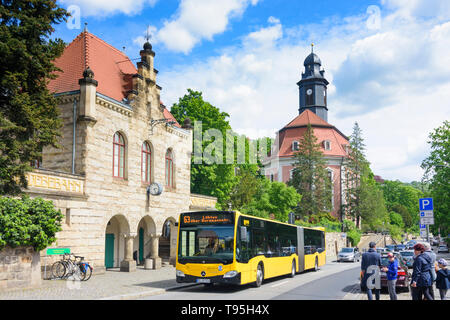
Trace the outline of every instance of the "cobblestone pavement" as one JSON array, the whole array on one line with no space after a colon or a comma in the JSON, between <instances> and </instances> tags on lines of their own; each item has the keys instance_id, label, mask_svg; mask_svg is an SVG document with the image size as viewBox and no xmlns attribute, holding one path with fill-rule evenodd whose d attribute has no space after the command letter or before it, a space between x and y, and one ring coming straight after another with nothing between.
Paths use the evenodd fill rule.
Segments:
<instances>
[{"instance_id":1,"label":"cobblestone pavement","mask_svg":"<svg viewBox=\"0 0 450 320\"><path fill-rule=\"evenodd\" d=\"M93 275L90 280L84 282L69 280L42 280L42 284L40 288L34 289L25 289L10 291L0 291L0 300L20 299L27 300L82 300L105 299L133 299L145 296L165 293L168 290L186 286L186 285L176 283L175 276L175 268L171 266L166 266L158 270L145 270L141 267L138 267L136 272L127 273L121 272L117 269L108 270L105 274L97 275Z\"/></svg>"}]
</instances>

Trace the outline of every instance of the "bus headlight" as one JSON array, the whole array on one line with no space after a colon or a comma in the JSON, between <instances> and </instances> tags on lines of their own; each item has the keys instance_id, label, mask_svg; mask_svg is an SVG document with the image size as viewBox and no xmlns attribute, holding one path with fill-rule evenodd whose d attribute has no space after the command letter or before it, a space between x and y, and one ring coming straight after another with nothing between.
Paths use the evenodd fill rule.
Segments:
<instances>
[{"instance_id":1,"label":"bus headlight","mask_svg":"<svg viewBox=\"0 0 450 320\"><path fill-rule=\"evenodd\" d=\"M235 277L238 273L237 271L230 271L226 273L223 277L224 278L231 278Z\"/></svg>"},{"instance_id":2,"label":"bus headlight","mask_svg":"<svg viewBox=\"0 0 450 320\"><path fill-rule=\"evenodd\" d=\"M185 277L185 275L182 271L178 270L176 270L176 276L181 277Z\"/></svg>"}]
</instances>

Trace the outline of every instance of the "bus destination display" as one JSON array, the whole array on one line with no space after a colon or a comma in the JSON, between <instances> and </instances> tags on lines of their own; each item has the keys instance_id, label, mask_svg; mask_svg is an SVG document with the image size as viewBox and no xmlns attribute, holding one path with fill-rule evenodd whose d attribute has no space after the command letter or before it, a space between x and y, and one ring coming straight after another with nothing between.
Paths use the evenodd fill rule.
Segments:
<instances>
[{"instance_id":1,"label":"bus destination display","mask_svg":"<svg viewBox=\"0 0 450 320\"><path fill-rule=\"evenodd\" d=\"M234 224L233 214L227 213L190 213L183 215L181 223L183 226L203 224Z\"/></svg>"}]
</instances>

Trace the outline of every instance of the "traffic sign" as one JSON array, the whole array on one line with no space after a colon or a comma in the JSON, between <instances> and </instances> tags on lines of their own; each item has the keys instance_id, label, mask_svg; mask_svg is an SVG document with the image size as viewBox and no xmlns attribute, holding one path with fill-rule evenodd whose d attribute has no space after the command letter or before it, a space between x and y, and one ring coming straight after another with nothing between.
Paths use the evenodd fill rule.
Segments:
<instances>
[{"instance_id":1,"label":"traffic sign","mask_svg":"<svg viewBox=\"0 0 450 320\"><path fill-rule=\"evenodd\" d=\"M420 219L420 224L423 225L434 225L434 218L422 217Z\"/></svg>"},{"instance_id":2,"label":"traffic sign","mask_svg":"<svg viewBox=\"0 0 450 320\"><path fill-rule=\"evenodd\" d=\"M423 198L419 199L419 205L420 211L432 211L433 209L433 199L431 198Z\"/></svg>"},{"instance_id":3,"label":"traffic sign","mask_svg":"<svg viewBox=\"0 0 450 320\"><path fill-rule=\"evenodd\" d=\"M434 218L434 212L432 211L421 211L420 213L420 217L423 217Z\"/></svg>"},{"instance_id":4,"label":"traffic sign","mask_svg":"<svg viewBox=\"0 0 450 320\"><path fill-rule=\"evenodd\" d=\"M425 238L427 235L426 229L424 230L425 229L421 229L420 232L420 236L423 238Z\"/></svg>"}]
</instances>

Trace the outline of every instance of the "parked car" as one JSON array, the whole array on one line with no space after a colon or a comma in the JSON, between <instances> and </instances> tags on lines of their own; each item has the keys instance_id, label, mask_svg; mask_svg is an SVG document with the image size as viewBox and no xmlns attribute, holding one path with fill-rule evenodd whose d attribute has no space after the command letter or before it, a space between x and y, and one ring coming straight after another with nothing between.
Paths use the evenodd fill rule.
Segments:
<instances>
[{"instance_id":1,"label":"parked car","mask_svg":"<svg viewBox=\"0 0 450 320\"><path fill-rule=\"evenodd\" d=\"M431 240L431 244L434 246L438 246L439 244L439 239L437 238L435 238Z\"/></svg>"},{"instance_id":2,"label":"parked car","mask_svg":"<svg viewBox=\"0 0 450 320\"><path fill-rule=\"evenodd\" d=\"M395 245L386 245L386 247L387 251L392 252L396 251L395 250Z\"/></svg>"},{"instance_id":3,"label":"parked car","mask_svg":"<svg viewBox=\"0 0 450 320\"><path fill-rule=\"evenodd\" d=\"M340 252L338 254L337 260L338 262L345 261L350 261L354 262L358 261L359 262L361 258L361 253L360 253L358 248L342 248Z\"/></svg>"},{"instance_id":4,"label":"parked car","mask_svg":"<svg viewBox=\"0 0 450 320\"><path fill-rule=\"evenodd\" d=\"M439 245L438 249L438 253L442 253L441 252L445 253L449 253L449 249L447 245L443 244L442 244L440 245Z\"/></svg>"},{"instance_id":5,"label":"parked car","mask_svg":"<svg viewBox=\"0 0 450 320\"><path fill-rule=\"evenodd\" d=\"M400 251L400 255L401 255L405 263L408 268L412 268L414 261L414 251L412 250L403 250L405 251Z\"/></svg>"},{"instance_id":6,"label":"parked car","mask_svg":"<svg viewBox=\"0 0 450 320\"><path fill-rule=\"evenodd\" d=\"M382 253L387 252L389 251L385 248L376 248L376 251L381 254Z\"/></svg>"},{"instance_id":7,"label":"parked car","mask_svg":"<svg viewBox=\"0 0 450 320\"><path fill-rule=\"evenodd\" d=\"M395 251L399 252L405 250L406 250L406 245L402 244L399 244L395 246Z\"/></svg>"},{"instance_id":8,"label":"parked car","mask_svg":"<svg viewBox=\"0 0 450 320\"><path fill-rule=\"evenodd\" d=\"M398 276L396 284L396 288L402 289L409 292L409 284L411 280L411 274L408 269L408 268L404 262L402 256L398 253L394 253L395 257L399 263ZM387 289L387 277L386 273L380 270L381 289ZM381 261L382 267L389 267L389 261L387 253L381 253ZM361 290L364 291L364 288L361 282L360 284ZM360 277L360 282L362 279L362 271Z\"/></svg>"}]
</instances>

